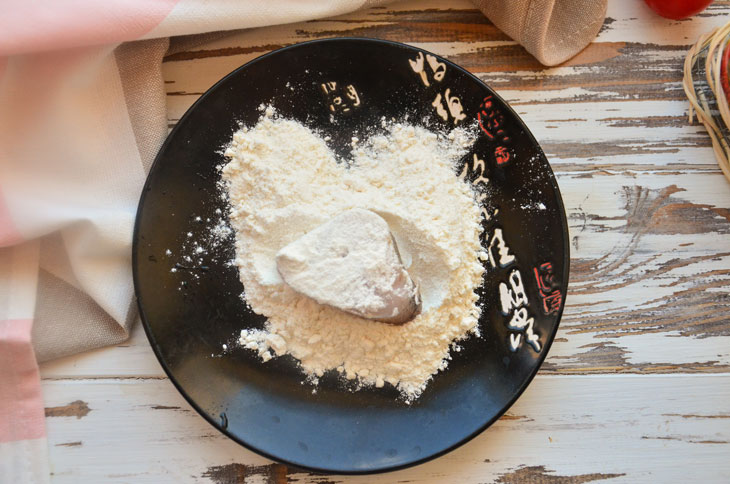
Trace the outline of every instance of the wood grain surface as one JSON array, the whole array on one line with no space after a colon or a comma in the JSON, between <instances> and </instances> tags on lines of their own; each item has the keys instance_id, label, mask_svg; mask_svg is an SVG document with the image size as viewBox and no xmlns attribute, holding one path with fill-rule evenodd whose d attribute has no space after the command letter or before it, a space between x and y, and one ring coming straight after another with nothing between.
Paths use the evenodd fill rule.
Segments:
<instances>
[{"instance_id":1,"label":"wood grain surface","mask_svg":"<svg viewBox=\"0 0 730 484\"><path fill-rule=\"evenodd\" d=\"M701 126L689 124L681 80L684 55L698 35L730 20L730 2L718 2L690 21L668 21L655 16L638 0L610 0L608 16L596 41L564 65L545 69L466 1L411 1L389 4L331 19L242 31L166 57L162 68L168 93L168 116L171 127L205 90L236 67L272 49L306 40L336 36L374 37L405 42L439 54L475 73L512 104L542 145L558 177L569 220L572 256L569 295L557 338L540 373L517 404L491 429L451 454L415 468L381 476L354 478L314 475L269 462L221 436L186 404L163 374L139 326L127 343L52 362L42 367L54 482L362 483L367 482L564 483L611 482L730 482L730 187L715 163L709 139Z\"/></svg>"}]
</instances>

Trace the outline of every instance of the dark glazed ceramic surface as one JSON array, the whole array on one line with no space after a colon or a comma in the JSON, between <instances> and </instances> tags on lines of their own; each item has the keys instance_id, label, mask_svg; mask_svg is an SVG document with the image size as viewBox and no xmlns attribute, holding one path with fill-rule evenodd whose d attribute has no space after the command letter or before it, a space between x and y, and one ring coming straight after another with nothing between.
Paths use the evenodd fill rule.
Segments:
<instances>
[{"instance_id":1,"label":"dark glazed ceramic surface","mask_svg":"<svg viewBox=\"0 0 730 484\"><path fill-rule=\"evenodd\" d=\"M342 473L383 472L434 458L477 435L499 417L523 391L541 365L557 330L567 288L569 263L567 224L557 184L542 150L517 115L487 85L452 63L407 45L367 39L329 39L295 45L267 54L234 71L206 92L180 120L161 149L148 178L140 202L135 231L133 261L135 286L144 328L163 367L184 397L213 425L248 448L285 463L317 470ZM231 239L203 255L203 264L187 265L181 258L185 245L202 237L227 208L218 191L220 152L240 122L252 127L260 116L260 104L272 104L282 116L298 120L332 139L329 143L338 154L347 158L353 132L362 138L379 130L382 116L441 129L464 125L477 128L479 138L454 173L486 190L483 246L490 251L483 287L479 291L483 311L480 326L483 337L466 340L445 371L435 376L422 396L410 406L398 400L394 387L350 391L333 371L324 376L315 394L290 356L263 363L246 349L221 350L243 328L264 326L265 318L249 311L239 296L243 290L235 268L225 264L234 256Z\"/></svg>"}]
</instances>

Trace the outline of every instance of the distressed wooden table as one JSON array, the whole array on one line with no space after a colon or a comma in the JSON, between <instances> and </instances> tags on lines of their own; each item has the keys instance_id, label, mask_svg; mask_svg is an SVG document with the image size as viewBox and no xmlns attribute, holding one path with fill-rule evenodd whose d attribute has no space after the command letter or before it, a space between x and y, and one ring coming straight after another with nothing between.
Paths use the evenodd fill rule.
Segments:
<instances>
[{"instance_id":1,"label":"distressed wooden table","mask_svg":"<svg viewBox=\"0 0 730 484\"><path fill-rule=\"evenodd\" d=\"M519 112L543 147L557 175L569 216L572 260L570 289L560 330L543 368L525 393L501 420L474 440L446 456L414 468L380 476L350 477L314 475L267 461L223 437L192 410L165 377L139 325L129 342L42 366L52 472L54 483L102 482L345 483L481 483L688 482L730 482L730 184L720 174L704 129L688 123L681 71L685 52L700 34L730 19L730 2L718 2L694 19L681 22L658 19L639 0L612 1L601 33L592 45L562 66L545 69L464 1L405 1L326 20L245 31L166 58L162 69L167 87L170 125L213 83L238 66L270 50L299 41L334 36L368 36L406 42L438 53L470 70L494 88Z\"/></svg>"}]
</instances>

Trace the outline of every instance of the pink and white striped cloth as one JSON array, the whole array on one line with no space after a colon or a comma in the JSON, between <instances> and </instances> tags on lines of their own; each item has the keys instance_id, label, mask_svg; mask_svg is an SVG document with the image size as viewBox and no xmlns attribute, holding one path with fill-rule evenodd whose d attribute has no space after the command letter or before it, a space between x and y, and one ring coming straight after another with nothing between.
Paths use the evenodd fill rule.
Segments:
<instances>
[{"instance_id":1,"label":"pink and white striped cloth","mask_svg":"<svg viewBox=\"0 0 730 484\"><path fill-rule=\"evenodd\" d=\"M164 87L161 71L162 56L171 49L168 37L264 26L332 16L383 2L379 0L66 0L0 0L0 243L0 483L41 483L50 480L38 362L125 340L136 317L131 279L131 237L136 206L146 173L167 132ZM607 0L474 0L478 7L497 25L545 64L555 64L573 56L592 40L602 25Z\"/></svg>"}]
</instances>

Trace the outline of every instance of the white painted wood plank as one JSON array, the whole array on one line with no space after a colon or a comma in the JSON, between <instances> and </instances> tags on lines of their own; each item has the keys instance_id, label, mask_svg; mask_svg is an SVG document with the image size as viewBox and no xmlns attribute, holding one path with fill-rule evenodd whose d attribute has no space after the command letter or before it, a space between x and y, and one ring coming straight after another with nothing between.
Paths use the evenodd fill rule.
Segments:
<instances>
[{"instance_id":1,"label":"white painted wood plank","mask_svg":"<svg viewBox=\"0 0 730 484\"><path fill-rule=\"evenodd\" d=\"M710 371L721 371L730 364L729 328L730 306L727 295L730 290L730 186L720 174L682 173L604 175L578 172L559 175L559 180L568 216L573 264L567 304L555 346L551 348L546 367L551 371L636 371L651 371L651 367L661 367L661 371L685 371L689 362ZM136 325L130 341L114 347L84 353L42 365L41 372L44 378L159 376L165 375L150 348L141 326ZM597 344L614 352L612 358L595 356ZM720 318L719 327L702 330L701 323ZM613 320L626 320L622 325L603 325Z\"/></svg>"},{"instance_id":2,"label":"white painted wood plank","mask_svg":"<svg viewBox=\"0 0 730 484\"><path fill-rule=\"evenodd\" d=\"M699 124L690 125L687 119L688 106L681 89L681 67L686 50L684 46L670 51L649 45L642 50L643 69L667 72L658 79L645 79L635 72L627 73L627 80L638 76L635 82L640 86L655 84L654 90L672 92L675 100L647 101L631 101L635 96L623 86L625 79L602 86L582 86L580 81L601 79L607 70L616 71L618 67L605 67L600 62L523 71L511 69L478 73L479 77L496 89L523 117L555 163L586 161L601 163L623 164L627 158L620 155L626 151L641 155L635 162L660 166L671 164L715 164L708 137ZM218 56L166 62L162 65L167 83L169 123L175 123L200 95L219 79L241 65L278 46L312 38L312 28L324 28L318 22L287 25L241 32L201 46L197 50L220 51ZM485 42L414 42L415 45L458 60L460 55L477 52L489 63L490 51ZM381 11L348 14L340 22L344 29L362 28L361 22L371 22L362 16L378 18L385 14ZM582 141L597 145L594 153L579 157L571 150L565 150L567 144L575 144ZM600 143L611 143L618 149L600 149ZM710 26L717 16L699 17ZM560 78L565 78L565 87L560 87ZM305 26L308 30L307 36L300 32ZM536 85L524 87L524 83L530 81ZM497 41L496 46L504 45L504 41ZM231 51L243 53L231 55ZM541 103L553 103L546 107Z\"/></svg>"},{"instance_id":3,"label":"white painted wood plank","mask_svg":"<svg viewBox=\"0 0 730 484\"><path fill-rule=\"evenodd\" d=\"M564 373L640 371L646 373L657 371L717 371L730 366L730 336L684 336L676 331L657 332L637 334L612 334L608 331L581 332L580 316L570 316L576 305L569 298L566 313L549 353L542 373L560 372ZM142 331L138 327L140 336L136 336L123 347L115 346L87 352L40 365L43 380L98 378L166 378L165 374L154 355ZM613 357L600 359L588 357L598 347L612 350Z\"/></svg>"},{"instance_id":4,"label":"white painted wood plank","mask_svg":"<svg viewBox=\"0 0 730 484\"><path fill-rule=\"evenodd\" d=\"M550 102L559 102L585 96L587 101L614 101L631 102L632 97L619 97L611 84L603 88L590 88L570 85L570 77L602 72L600 66L571 66L546 68L538 70L480 73L476 75L493 88L507 101L517 106ZM165 62L163 66L163 75L167 81L168 103L168 118L172 121L176 121L198 97L220 79L237 68L285 43L265 44L258 50L241 54L201 58L189 60ZM685 54L684 48L669 53L655 54L666 57L667 62L671 61L676 70L669 73L674 78L660 87L664 90L677 91L676 98L684 100L681 84L681 67ZM441 48L437 45L426 43L412 43L410 44L449 58L468 51L470 44L456 43ZM246 34L236 34L205 46L211 50L242 47L248 50ZM549 87L545 89L517 89L513 86L516 81L535 80L549 80L553 82L566 77L566 87ZM665 113L663 108L655 113L647 106L647 110L643 111L642 116L674 114L670 106L669 113ZM578 106L567 105L561 109L573 108L580 110L586 110ZM687 112L686 104L681 102L682 115ZM485 59L489 59L490 52L484 51ZM617 109L621 107L621 103L610 106ZM459 50L454 53L453 46L458 46ZM600 110L610 109L607 105Z\"/></svg>"},{"instance_id":5,"label":"white painted wood plank","mask_svg":"<svg viewBox=\"0 0 730 484\"><path fill-rule=\"evenodd\" d=\"M166 62L163 67L170 92L200 93L225 74L246 62L277 47L307 40L338 35L371 35L381 37L375 29L387 26L397 26L403 15L426 10L432 15L463 11L467 22L473 22L480 15L469 2L461 0L448 2L426 2L418 1L396 2L383 9L368 9L334 18L258 29L249 29L198 47L191 51L221 51L215 57L176 62ZM730 2L717 2L705 13L680 22L663 19L649 11L643 3L630 0L609 2L608 21L593 44L616 53L605 52L608 56L615 55L627 44L642 46L641 65L633 66L646 72L628 72L624 80L650 73L661 75L655 82L682 97L680 77L667 80L667 76L679 71L688 46L701 34L724 23L730 12ZM582 96L599 99L613 99L617 97L609 85L603 89L592 86L572 85L564 89L557 89L549 84L563 77L569 78L592 73L601 74L607 69L597 61L607 57L592 55L589 59L569 61L567 66L524 70L504 64L494 72L480 73L481 77L500 91L509 101L517 103L538 102ZM497 33L493 27L482 24L478 34L458 35L458 26L443 26L454 31L453 39L421 40L417 37L407 38L398 32L384 34L459 61L459 56L479 54L477 70L495 63L491 59L500 47L515 45L512 41ZM511 91L510 84L531 79L550 81L537 88ZM413 36L426 35L430 31L420 22L412 30ZM183 74L192 72L191 63L197 65L193 76ZM629 93L618 98L632 99ZM518 66L523 59L516 59Z\"/></svg>"},{"instance_id":6,"label":"white painted wood plank","mask_svg":"<svg viewBox=\"0 0 730 484\"><path fill-rule=\"evenodd\" d=\"M727 482L730 474L730 374L709 375L538 377L504 418L476 439L447 456L415 468L375 477L328 477L327 482L372 483L407 481L423 483L462 482L466 483L489 482L522 476L583 476L567 482L585 482L617 475L610 482ZM167 380L83 380L43 382L47 407L63 407L80 400L66 415L47 418L53 482L57 484L89 482L215 482L213 468L235 464L247 466L250 474L242 483L265 482L271 469L248 467L266 465L267 461L221 436L191 409ZM318 483L321 477L291 471L290 479L305 483Z\"/></svg>"},{"instance_id":7,"label":"white painted wood plank","mask_svg":"<svg viewBox=\"0 0 730 484\"><path fill-rule=\"evenodd\" d=\"M636 231L642 230L638 242L648 239L639 252L657 252L657 256L671 250L675 257L690 257L694 255L729 251L730 247L726 234L730 231L730 215L724 212L730 209L730 184L718 173L648 173L622 172L620 167L616 167L617 174L613 175L599 172L558 173L558 182L566 209L571 235L571 257L578 259L594 258L614 254L617 247L624 247L635 238ZM689 213L678 210L687 208ZM714 260L710 266L717 267Z\"/></svg>"},{"instance_id":8,"label":"white painted wood plank","mask_svg":"<svg viewBox=\"0 0 730 484\"><path fill-rule=\"evenodd\" d=\"M656 14L647 7L643 1L623 0L609 0L606 17L612 20L597 37L599 41L631 42L652 43L660 45L686 45L693 44L700 35L726 23L730 12L730 3L726 0L718 0L702 13L685 20L679 21L663 18Z\"/></svg>"},{"instance_id":9,"label":"white painted wood plank","mask_svg":"<svg viewBox=\"0 0 730 484\"><path fill-rule=\"evenodd\" d=\"M701 125L689 123L687 116L688 104L682 101L636 101L621 103L563 103L546 106L533 104L515 106L518 113L545 151L550 161L559 170L562 164L586 163L600 165L645 165L649 167L666 167L674 165L702 165L718 170L708 135ZM168 112L171 120L178 120L199 96L168 96ZM673 126L645 126L653 123L660 124L657 117Z\"/></svg>"}]
</instances>

